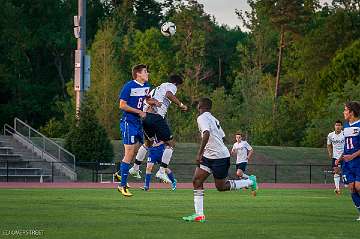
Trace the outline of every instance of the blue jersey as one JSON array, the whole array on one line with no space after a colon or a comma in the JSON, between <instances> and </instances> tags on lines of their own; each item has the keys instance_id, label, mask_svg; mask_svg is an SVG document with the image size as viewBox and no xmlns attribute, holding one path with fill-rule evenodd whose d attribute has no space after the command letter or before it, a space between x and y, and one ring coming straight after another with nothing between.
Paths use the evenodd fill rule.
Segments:
<instances>
[{"instance_id":1,"label":"blue jersey","mask_svg":"<svg viewBox=\"0 0 360 239\"><path fill-rule=\"evenodd\" d=\"M134 80L127 82L123 87L119 95L119 100L123 100L127 102L127 105L131 107L142 111L143 109L143 104L146 96L149 94L150 86L147 82L143 84L141 84L138 82ZM137 114L124 111L123 110L122 120L124 121L131 122L136 124L140 124L140 116Z\"/></svg>"},{"instance_id":2,"label":"blue jersey","mask_svg":"<svg viewBox=\"0 0 360 239\"><path fill-rule=\"evenodd\" d=\"M344 134L345 138L344 155L350 155L360 150L360 120L357 121L350 124L348 122L344 124ZM360 158L359 156L348 162L345 161L345 165L346 164L351 167L352 166L356 164L360 166Z\"/></svg>"}]
</instances>

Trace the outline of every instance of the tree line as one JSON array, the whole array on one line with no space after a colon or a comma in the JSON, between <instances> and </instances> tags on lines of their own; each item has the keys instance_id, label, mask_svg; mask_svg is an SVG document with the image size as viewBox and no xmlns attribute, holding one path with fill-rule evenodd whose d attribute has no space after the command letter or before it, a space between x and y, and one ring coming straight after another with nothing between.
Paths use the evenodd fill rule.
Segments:
<instances>
[{"instance_id":1,"label":"tree line","mask_svg":"<svg viewBox=\"0 0 360 239\"><path fill-rule=\"evenodd\" d=\"M166 81L168 76L173 73L182 74L185 80L177 94L181 100L193 107L185 114L171 106L168 115L170 124L177 141L191 142L197 139L196 112L196 99L205 96L212 98L214 115L220 120L230 140L235 131L244 131L253 145L318 146L325 145L325 138L336 119L342 119L343 103L348 100L359 100L360 34L360 3L355 0L334 0L331 4L321 5L318 0L248 0L251 11L235 10L240 22L247 30L221 25L211 16L205 12L203 6L196 1L165 0L160 2L153 0L88 0L88 18L87 25L88 52L91 56L91 87L87 95L93 111L97 120L111 139L120 139L119 124L118 94L123 84L131 78L131 66L141 62L149 66L151 85L156 86ZM76 1L64 0L1 0L0 39L0 124L9 123L15 117L21 118L51 137L65 137L74 123L73 63L76 41L73 35L73 16L77 14ZM161 35L159 27L163 21L173 21L177 27L177 33L169 38Z\"/></svg>"}]
</instances>

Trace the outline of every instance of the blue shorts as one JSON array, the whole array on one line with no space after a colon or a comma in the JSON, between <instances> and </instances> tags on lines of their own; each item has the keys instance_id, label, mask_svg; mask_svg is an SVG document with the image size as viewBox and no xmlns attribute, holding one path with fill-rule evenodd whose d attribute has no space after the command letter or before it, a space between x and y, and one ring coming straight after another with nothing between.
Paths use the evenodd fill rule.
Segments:
<instances>
[{"instance_id":1,"label":"blue shorts","mask_svg":"<svg viewBox=\"0 0 360 239\"><path fill-rule=\"evenodd\" d=\"M236 170L240 169L245 173L247 165L247 162L243 162L241 163L237 163L236 166Z\"/></svg>"},{"instance_id":2,"label":"blue shorts","mask_svg":"<svg viewBox=\"0 0 360 239\"><path fill-rule=\"evenodd\" d=\"M132 145L138 143L143 144L144 142L143 135L143 131L141 122L137 123L121 120L120 123L121 132L123 143L123 144L128 145Z\"/></svg>"},{"instance_id":3,"label":"blue shorts","mask_svg":"<svg viewBox=\"0 0 360 239\"><path fill-rule=\"evenodd\" d=\"M218 159L209 159L205 157L202 157L202 161L200 164L200 168L208 172L208 173L212 173L214 178L217 179L225 179L228 175L228 171L230 167L230 157L226 158Z\"/></svg>"},{"instance_id":4,"label":"blue shorts","mask_svg":"<svg viewBox=\"0 0 360 239\"><path fill-rule=\"evenodd\" d=\"M355 182L360 182L360 165L351 165L351 166L347 163L345 163L342 169L342 175L344 183L347 184Z\"/></svg>"},{"instance_id":5,"label":"blue shorts","mask_svg":"<svg viewBox=\"0 0 360 239\"><path fill-rule=\"evenodd\" d=\"M160 164L162 159L163 153L165 149L165 144L161 144L161 145L153 147L149 147L149 149L148 151L149 153L147 161L149 163L157 164L156 163Z\"/></svg>"}]
</instances>

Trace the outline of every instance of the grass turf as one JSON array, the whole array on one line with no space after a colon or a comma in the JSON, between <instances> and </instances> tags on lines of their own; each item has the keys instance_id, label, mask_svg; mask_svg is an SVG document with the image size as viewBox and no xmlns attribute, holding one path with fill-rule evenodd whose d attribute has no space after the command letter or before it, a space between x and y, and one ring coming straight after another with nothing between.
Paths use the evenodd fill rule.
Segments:
<instances>
[{"instance_id":1,"label":"grass turf","mask_svg":"<svg viewBox=\"0 0 360 239\"><path fill-rule=\"evenodd\" d=\"M225 192L221 193L214 190L205 190L204 208L207 219L206 223L194 223L181 221L181 217L193 214L193 199L192 190L178 190L174 192L167 190L154 190L147 192L132 190L135 195L130 198L123 198L116 190L102 189L1 189L0 193L0 238L29 238L30 236L16 236L6 235L9 231L20 230L43 230L41 235L35 238L164 238L168 239L183 238L280 238L343 238L354 238L354 233L359 235L360 229L360 223L353 220L358 216L347 192L337 198L331 190L261 190L256 198L251 197L248 192Z\"/></svg>"}]
</instances>

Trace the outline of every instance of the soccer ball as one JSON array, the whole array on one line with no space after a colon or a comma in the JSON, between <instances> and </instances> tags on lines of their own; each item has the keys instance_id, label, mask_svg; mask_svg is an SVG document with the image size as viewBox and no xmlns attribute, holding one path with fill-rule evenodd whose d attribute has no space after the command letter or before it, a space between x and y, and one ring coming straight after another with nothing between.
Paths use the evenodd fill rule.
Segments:
<instances>
[{"instance_id":1,"label":"soccer ball","mask_svg":"<svg viewBox=\"0 0 360 239\"><path fill-rule=\"evenodd\" d=\"M162 35L166 36L167 37L173 36L176 32L176 25L172 22L166 22L164 23L163 23L161 27L161 31Z\"/></svg>"}]
</instances>

